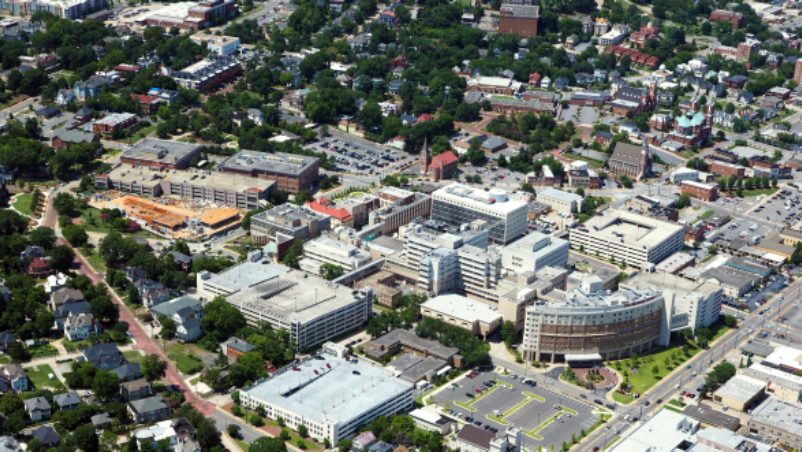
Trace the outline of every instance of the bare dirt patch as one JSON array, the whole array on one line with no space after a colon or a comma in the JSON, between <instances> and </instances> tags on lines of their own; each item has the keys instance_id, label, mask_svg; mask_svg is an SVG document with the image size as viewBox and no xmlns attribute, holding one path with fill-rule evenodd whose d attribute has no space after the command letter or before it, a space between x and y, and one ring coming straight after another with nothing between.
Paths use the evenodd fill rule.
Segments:
<instances>
[{"instance_id":1,"label":"bare dirt patch","mask_svg":"<svg viewBox=\"0 0 802 452\"><path fill-rule=\"evenodd\" d=\"M81 218L75 218L72 220L72 224L77 225L81 225L85 224L85 219Z\"/></svg>"}]
</instances>

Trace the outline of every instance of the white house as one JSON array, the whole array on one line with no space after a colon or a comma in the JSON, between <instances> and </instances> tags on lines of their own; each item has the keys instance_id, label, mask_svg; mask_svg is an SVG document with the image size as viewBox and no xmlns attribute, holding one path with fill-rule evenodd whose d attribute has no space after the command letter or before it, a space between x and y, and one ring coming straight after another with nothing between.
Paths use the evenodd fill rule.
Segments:
<instances>
[{"instance_id":1,"label":"white house","mask_svg":"<svg viewBox=\"0 0 802 452\"><path fill-rule=\"evenodd\" d=\"M75 341L88 339L90 336L99 334L101 329L99 324L95 322L93 314L87 313L81 313L76 315L71 315L65 320L64 327L65 337L70 341Z\"/></svg>"}]
</instances>

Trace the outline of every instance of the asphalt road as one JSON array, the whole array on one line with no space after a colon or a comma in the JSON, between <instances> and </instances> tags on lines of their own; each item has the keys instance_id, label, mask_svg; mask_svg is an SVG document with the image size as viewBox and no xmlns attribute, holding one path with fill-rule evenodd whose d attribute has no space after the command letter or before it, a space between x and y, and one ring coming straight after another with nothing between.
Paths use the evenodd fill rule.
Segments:
<instances>
[{"instance_id":1,"label":"asphalt road","mask_svg":"<svg viewBox=\"0 0 802 452\"><path fill-rule=\"evenodd\" d=\"M227 435L226 430L229 424L233 424L238 426L243 436L243 441L250 444L257 439L263 436L265 436L263 432L250 425L244 423L244 421L236 418L230 417L223 413L217 411L207 416L214 421L217 428L223 435Z\"/></svg>"}]
</instances>

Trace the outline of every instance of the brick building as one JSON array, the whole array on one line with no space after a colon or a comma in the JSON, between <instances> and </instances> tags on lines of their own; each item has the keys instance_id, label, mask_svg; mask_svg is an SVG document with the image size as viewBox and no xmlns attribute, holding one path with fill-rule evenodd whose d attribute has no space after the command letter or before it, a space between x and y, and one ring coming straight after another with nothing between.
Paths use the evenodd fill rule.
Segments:
<instances>
[{"instance_id":1,"label":"brick building","mask_svg":"<svg viewBox=\"0 0 802 452\"><path fill-rule=\"evenodd\" d=\"M100 141L100 139L97 135L88 132L84 132L79 129L72 130L63 130L57 133L51 140L51 147L62 150L67 149L70 144L82 144L95 143Z\"/></svg>"},{"instance_id":2,"label":"brick building","mask_svg":"<svg viewBox=\"0 0 802 452\"><path fill-rule=\"evenodd\" d=\"M215 17L227 18L233 16L236 11L235 0L210 0L208 1L202 1L194 5L187 7L187 3L172 4L172 5L158 10L141 20L146 26L161 26L167 29L175 27L182 30L199 30L212 25Z\"/></svg>"},{"instance_id":3,"label":"brick building","mask_svg":"<svg viewBox=\"0 0 802 452\"><path fill-rule=\"evenodd\" d=\"M131 148L123 152L120 157L120 161L127 164L138 165L161 169L186 169L189 165L192 159L199 159L201 155L200 152L201 145L149 138L145 138Z\"/></svg>"},{"instance_id":4,"label":"brick building","mask_svg":"<svg viewBox=\"0 0 802 452\"><path fill-rule=\"evenodd\" d=\"M641 147L636 146L626 143L618 142L610 158L607 163L610 171L622 175L626 175L637 180L648 177L651 173L652 165L652 158L651 151L648 144L644 141Z\"/></svg>"},{"instance_id":5,"label":"brick building","mask_svg":"<svg viewBox=\"0 0 802 452\"><path fill-rule=\"evenodd\" d=\"M660 63L660 59L651 55L617 45L611 45L605 49L605 54L614 54L617 58L621 58L624 56L629 56L632 62L637 65L653 69L659 68Z\"/></svg>"},{"instance_id":6,"label":"brick building","mask_svg":"<svg viewBox=\"0 0 802 452\"><path fill-rule=\"evenodd\" d=\"M630 35L630 41L632 45L642 49L645 46L649 39L659 39L659 28L655 27L650 21L646 26L642 26L640 30L632 32Z\"/></svg>"},{"instance_id":7,"label":"brick building","mask_svg":"<svg viewBox=\"0 0 802 452\"><path fill-rule=\"evenodd\" d=\"M612 109L613 113L624 115L630 112L637 116L644 112L652 111L657 104L656 95L656 84L652 82L648 88L641 88L619 85L614 85L614 100L609 103Z\"/></svg>"},{"instance_id":8,"label":"brick building","mask_svg":"<svg viewBox=\"0 0 802 452\"><path fill-rule=\"evenodd\" d=\"M751 38L747 38L744 42L739 43L736 49L736 60L741 61L748 61L752 54L759 51L761 48L761 42Z\"/></svg>"},{"instance_id":9,"label":"brick building","mask_svg":"<svg viewBox=\"0 0 802 452\"><path fill-rule=\"evenodd\" d=\"M98 120L93 123L93 133L98 134L106 134L130 128L134 126L138 123L138 118L136 115L129 113L114 113Z\"/></svg>"},{"instance_id":10,"label":"brick building","mask_svg":"<svg viewBox=\"0 0 802 452\"><path fill-rule=\"evenodd\" d=\"M744 16L740 13L730 11L722 10L714 10L710 15L710 20L714 22L719 21L726 21L731 23L734 29L744 26Z\"/></svg>"},{"instance_id":11,"label":"brick building","mask_svg":"<svg viewBox=\"0 0 802 452\"><path fill-rule=\"evenodd\" d=\"M691 181L682 181L681 190L681 194L688 194L695 198L708 202L717 200L717 185L713 184L707 184Z\"/></svg>"},{"instance_id":12,"label":"brick building","mask_svg":"<svg viewBox=\"0 0 802 452\"><path fill-rule=\"evenodd\" d=\"M539 17L539 6L534 6L505 5L501 7L498 23L498 31L503 34L516 34L524 38L533 38L537 36L538 23Z\"/></svg>"},{"instance_id":13,"label":"brick building","mask_svg":"<svg viewBox=\"0 0 802 452\"><path fill-rule=\"evenodd\" d=\"M279 190L284 190L294 194L302 190L307 189L316 181L319 173L319 159L312 157L291 154L277 153L268 153L243 150L230 157L218 165L219 172L262 178L275 181Z\"/></svg>"},{"instance_id":14,"label":"brick building","mask_svg":"<svg viewBox=\"0 0 802 452\"><path fill-rule=\"evenodd\" d=\"M797 84L802 84L802 59L799 59L795 64L794 76L793 77Z\"/></svg>"},{"instance_id":15,"label":"brick building","mask_svg":"<svg viewBox=\"0 0 802 452\"><path fill-rule=\"evenodd\" d=\"M135 100L139 103L142 108L143 115L152 115L157 113L159 107L162 105L163 101L162 99L156 96L145 95L131 94L131 98Z\"/></svg>"},{"instance_id":16,"label":"brick building","mask_svg":"<svg viewBox=\"0 0 802 452\"><path fill-rule=\"evenodd\" d=\"M709 171L715 174L719 175L723 177L729 177L733 176L738 177L744 177L746 168L742 166L736 164L725 162L712 161L709 165Z\"/></svg>"},{"instance_id":17,"label":"brick building","mask_svg":"<svg viewBox=\"0 0 802 452\"><path fill-rule=\"evenodd\" d=\"M225 356L235 361L241 356L248 352L255 350L257 348L242 339L231 337L229 340L221 344L221 350Z\"/></svg>"}]
</instances>

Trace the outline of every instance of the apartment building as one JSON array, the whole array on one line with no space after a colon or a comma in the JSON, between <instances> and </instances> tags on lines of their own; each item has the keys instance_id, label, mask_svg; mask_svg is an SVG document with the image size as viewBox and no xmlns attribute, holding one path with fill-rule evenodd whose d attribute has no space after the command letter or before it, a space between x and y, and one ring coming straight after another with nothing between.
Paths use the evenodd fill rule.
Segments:
<instances>
[{"instance_id":1,"label":"apartment building","mask_svg":"<svg viewBox=\"0 0 802 452\"><path fill-rule=\"evenodd\" d=\"M150 138L146 138L124 151L120 156L120 161L127 164L148 167L165 170L182 169L186 169L193 159L200 160L200 145Z\"/></svg>"},{"instance_id":2,"label":"apartment building","mask_svg":"<svg viewBox=\"0 0 802 452\"><path fill-rule=\"evenodd\" d=\"M42 11L49 12L60 18L72 20L81 19L94 12L107 8L109 4L107 0L71 0L67 1L49 0L0 0L0 11L6 14L18 16L30 16L37 12Z\"/></svg>"},{"instance_id":3,"label":"apartment building","mask_svg":"<svg viewBox=\"0 0 802 452\"><path fill-rule=\"evenodd\" d=\"M92 125L92 131L96 134L106 134L127 129L135 126L138 122L138 118L136 115L129 113L113 113L93 122Z\"/></svg>"},{"instance_id":4,"label":"apartment building","mask_svg":"<svg viewBox=\"0 0 802 452\"><path fill-rule=\"evenodd\" d=\"M189 38L194 42L200 44L206 44L208 49L213 53L218 55L231 56L237 54L240 48L240 40L238 37L220 36L205 34L194 34Z\"/></svg>"},{"instance_id":5,"label":"apartment building","mask_svg":"<svg viewBox=\"0 0 802 452\"><path fill-rule=\"evenodd\" d=\"M260 242L274 241L278 243L295 240L307 240L317 238L323 231L330 230L331 217L288 203L258 214L252 217L250 231L253 238Z\"/></svg>"},{"instance_id":6,"label":"apartment building","mask_svg":"<svg viewBox=\"0 0 802 452\"><path fill-rule=\"evenodd\" d=\"M385 235L390 235L398 231L400 227L408 224L417 218L424 218L430 216L432 205L432 197L423 193L414 192L394 187L385 187L377 192L379 203L379 208L368 213L368 226L382 225L381 232Z\"/></svg>"},{"instance_id":7,"label":"apartment building","mask_svg":"<svg viewBox=\"0 0 802 452\"><path fill-rule=\"evenodd\" d=\"M454 183L438 190L432 194L432 204L431 219L456 228L464 224L479 220L485 223L485 227L489 232L491 241L501 244L506 244L522 236L527 231L527 201L513 198L506 191L499 189L492 189L487 192L458 183Z\"/></svg>"},{"instance_id":8,"label":"apartment building","mask_svg":"<svg viewBox=\"0 0 802 452\"><path fill-rule=\"evenodd\" d=\"M685 180L681 182L681 194L688 194L693 197L708 202L716 201L718 186L715 184L706 184L693 181Z\"/></svg>"},{"instance_id":9,"label":"apartment building","mask_svg":"<svg viewBox=\"0 0 802 452\"><path fill-rule=\"evenodd\" d=\"M170 75L179 86L189 89L200 91L215 89L225 82L233 79L242 72L242 68L238 61L233 58L227 56L211 54L205 57L201 60L189 66L177 71L173 71Z\"/></svg>"},{"instance_id":10,"label":"apartment building","mask_svg":"<svg viewBox=\"0 0 802 452\"><path fill-rule=\"evenodd\" d=\"M722 10L714 10L710 15L710 21L714 22L719 21L723 21L730 22L734 29L742 27L744 23L744 18L743 14L730 11Z\"/></svg>"},{"instance_id":11,"label":"apartment building","mask_svg":"<svg viewBox=\"0 0 802 452\"><path fill-rule=\"evenodd\" d=\"M507 4L502 6L499 13L498 26L499 33L506 34L515 34L524 38L533 38L537 35L539 16L539 6L528 6Z\"/></svg>"}]
</instances>

